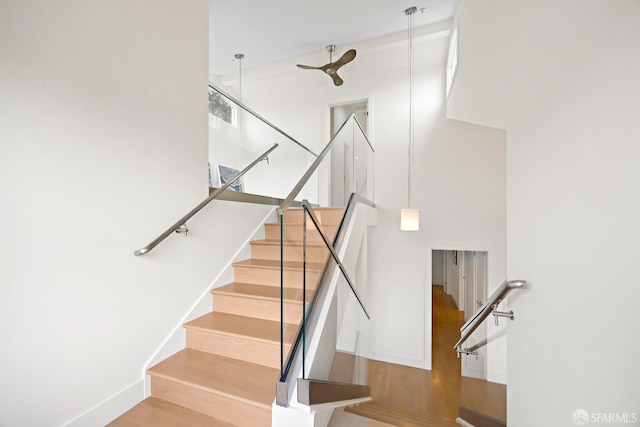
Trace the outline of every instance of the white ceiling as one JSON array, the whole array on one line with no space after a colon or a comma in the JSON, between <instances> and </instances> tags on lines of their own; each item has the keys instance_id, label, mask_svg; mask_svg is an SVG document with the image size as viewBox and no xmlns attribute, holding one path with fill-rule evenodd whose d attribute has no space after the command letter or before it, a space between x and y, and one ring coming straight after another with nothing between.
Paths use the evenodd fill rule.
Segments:
<instances>
[{"instance_id":1,"label":"white ceiling","mask_svg":"<svg viewBox=\"0 0 640 427\"><path fill-rule=\"evenodd\" d=\"M449 19L453 16L458 0L325 0L321 1L297 0L210 0L210 50L209 73L215 75L225 74L238 70L238 64L234 58L235 54L241 53L245 55L241 65L244 69L318 52L325 52L325 45L336 44L334 60L347 50L349 43L406 30L408 25L405 9L414 6L420 10L414 17L414 23L417 27Z\"/></svg>"}]
</instances>

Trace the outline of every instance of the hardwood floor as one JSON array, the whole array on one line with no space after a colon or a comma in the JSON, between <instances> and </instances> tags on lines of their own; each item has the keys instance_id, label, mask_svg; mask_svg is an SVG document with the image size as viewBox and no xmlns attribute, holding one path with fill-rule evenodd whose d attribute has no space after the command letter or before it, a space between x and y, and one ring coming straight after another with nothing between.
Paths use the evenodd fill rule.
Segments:
<instances>
[{"instance_id":1,"label":"hardwood floor","mask_svg":"<svg viewBox=\"0 0 640 427\"><path fill-rule=\"evenodd\" d=\"M369 378L373 401L381 405L418 414L428 414L438 416L453 421L457 418L461 395L460 361L453 348L460 335L460 328L464 322L462 312L458 310L451 297L445 294L441 286L432 286L433 304L433 330L432 334L433 348L432 371L369 360Z\"/></svg>"},{"instance_id":2,"label":"hardwood floor","mask_svg":"<svg viewBox=\"0 0 640 427\"><path fill-rule=\"evenodd\" d=\"M461 406L486 415L499 420L506 420L506 385L493 383L474 378L463 377L461 388Z\"/></svg>"}]
</instances>

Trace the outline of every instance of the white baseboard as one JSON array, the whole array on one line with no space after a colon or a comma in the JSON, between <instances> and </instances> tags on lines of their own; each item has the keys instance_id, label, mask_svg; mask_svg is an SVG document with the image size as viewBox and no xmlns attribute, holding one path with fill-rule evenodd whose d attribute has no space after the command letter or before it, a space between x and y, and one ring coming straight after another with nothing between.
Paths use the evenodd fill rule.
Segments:
<instances>
[{"instance_id":1,"label":"white baseboard","mask_svg":"<svg viewBox=\"0 0 640 427\"><path fill-rule=\"evenodd\" d=\"M462 419L458 417L455 422L464 427L475 427L475 426Z\"/></svg>"},{"instance_id":2,"label":"white baseboard","mask_svg":"<svg viewBox=\"0 0 640 427\"><path fill-rule=\"evenodd\" d=\"M132 384L89 409L63 425L65 427L87 427L104 426L130 409L144 399L144 380L140 379Z\"/></svg>"},{"instance_id":3,"label":"white baseboard","mask_svg":"<svg viewBox=\"0 0 640 427\"><path fill-rule=\"evenodd\" d=\"M211 295L210 291L233 281L233 263L250 257L250 242L253 240L264 238L264 230L263 226L266 221L273 220L274 208L263 219L257 226L250 236L234 255L225 267L212 282L203 292L198 300L192 306L187 313L174 327L155 353L151 357L148 362L144 365L142 374L144 379L145 388L144 395L150 396L150 381L145 371L151 367L186 347L186 334L183 325L188 322L212 311Z\"/></svg>"}]
</instances>

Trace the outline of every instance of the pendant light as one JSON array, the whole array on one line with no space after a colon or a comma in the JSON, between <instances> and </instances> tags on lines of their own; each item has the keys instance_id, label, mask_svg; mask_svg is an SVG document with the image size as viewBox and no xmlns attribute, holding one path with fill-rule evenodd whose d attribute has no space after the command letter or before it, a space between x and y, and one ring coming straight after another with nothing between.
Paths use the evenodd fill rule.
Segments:
<instances>
[{"instance_id":1,"label":"pendant light","mask_svg":"<svg viewBox=\"0 0 640 427\"><path fill-rule=\"evenodd\" d=\"M241 97L242 89L242 59L244 59L245 55L240 53L234 55L235 59L238 60L238 79L237 92L237 96L239 101L242 101L242 95Z\"/></svg>"},{"instance_id":2,"label":"pendant light","mask_svg":"<svg viewBox=\"0 0 640 427\"><path fill-rule=\"evenodd\" d=\"M408 204L407 208L401 210L401 231L419 231L419 209L412 208L413 192L414 148L414 113L413 62L414 22L414 15L417 11L417 7L411 7L405 10L405 14L408 18L408 42L409 76L409 137L408 160Z\"/></svg>"}]
</instances>

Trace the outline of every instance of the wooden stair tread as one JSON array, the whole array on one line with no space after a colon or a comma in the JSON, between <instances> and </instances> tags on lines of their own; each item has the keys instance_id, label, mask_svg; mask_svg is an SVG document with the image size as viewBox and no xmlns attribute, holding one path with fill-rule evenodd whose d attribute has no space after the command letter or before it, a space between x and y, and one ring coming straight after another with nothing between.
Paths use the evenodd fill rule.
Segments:
<instances>
[{"instance_id":1,"label":"wooden stair tread","mask_svg":"<svg viewBox=\"0 0 640 427\"><path fill-rule=\"evenodd\" d=\"M185 324L184 327L188 329L196 329L207 332L213 332L226 335L244 337L252 340L280 344L280 322L272 321L249 317L217 312L214 311L206 314ZM298 331L298 326L293 324L285 323L284 327L285 343L292 343Z\"/></svg>"},{"instance_id":2,"label":"wooden stair tread","mask_svg":"<svg viewBox=\"0 0 640 427\"><path fill-rule=\"evenodd\" d=\"M315 208L313 209L317 216L321 225L338 225L341 221L344 214L345 208ZM287 211L284 216L284 224L301 224L303 212L301 208L292 208ZM279 216L277 221L280 221Z\"/></svg>"},{"instance_id":3,"label":"wooden stair tread","mask_svg":"<svg viewBox=\"0 0 640 427\"><path fill-rule=\"evenodd\" d=\"M378 420L376 420L356 414L344 411L343 408L338 408L333 411L328 427L390 427L394 425Z\"/></svg>"},{"instance_id":4,"label":"wooden stair tread","mask_svg":"<svg viewBox=\"0 0 640 427\"><path fill-rule=\"evenodd\" d=\"M177 353L147 370L149 375L163 378L212 393L230 397L242 401L270 410L275 396L275 384L280 370L187 348Z\"/></svg>"},{"instance_id":5,"label":"wooden stair tread","mask_svg":"<svg viewBox=\"0 0 640 427\"><path fill-rule=\"evenodd\" d=\"M243 260L232 264L235 267L264 268L275 269L280 270L280 260L252 259ZM284 268L287 270L303 270L303 263L298 261L284 261ZM322 271L324 267L325 263L319 263L307 262L306 267L307 271Z\"/></svg>"},{"instance_id":6,"label":"wooden stair tread","mask_svg":"<svg viewBox=\"0 0 640 427\"><path fill-rule=\"evenodd\" d=\"M285 224L284 235L285 241L302 242L302 236L303 232L301 223L299 227L294 228L290 227L297 224ZM280 223L268 223L264 225L266 233L265 234L272 237L265 237L265 240L280 242ZM330 224L328 225L324 225L320 227L325 236L329 238L329 241L334 238L338 230L338 225ZM317 242L322 242L322 239L315 227L312 229L307 229L307 239Z\"/></svg>"},{"instance_id":7,"label":"wooden stair tread","mask_svg":"<svg viewBox=\"0 0 640 427\"><path fill-rule=\"evenodd\" d=\"M152 397L149 397L138 404L115 420L108 424L108 427L144 427L148 426L161 427L232 427L233 425L201 413L170 402Z\"/></svg>"},{"instance_id":8,"label":"wooden stair tread","mask_svg":"<svg viewBox=\"0 0 640 427\"><path fill-rule=\"evenodd\" d=\"M263 239L255 240L249 242L253 245L276 246L280 247L280 241ZM303 245L302 241L285 241L285 246L296 247L302 247ZM307 247L326 247L326 245L322 242L307 242Z\"/></svg>"},{"instance_id":9,"label":"wooden stair tread","mask_svg":"<svg viewBox=\"0 0 640 427\"><path fill-rule=\"evenodd\" d=\"M275 300L280 301L281 293L280 287L274 286L262 285L246 283L233 282L228 284L211 290L212 294L240 296L266 300ZM285 302L294 303L302 304L303 290L296 288L283 288ZM313 296L313 288L308 288L306 294L306 301L309 302ZM315 283L312 284L315 288Z\"/></svg>"},{"instance_id":10,"label":"wooden stair tread","mask_svg":"<svg viewBox=\"0 0 640 427\"><path fill-rule=\"evenodd\" d=\"M362 404L345 408L345 411L399 426L404 426L411 427L415 426L428 427L459 427L455 421L432 415L415 413L382 405L376 402L369 402Z\"/></svg>"}]
</instances>

